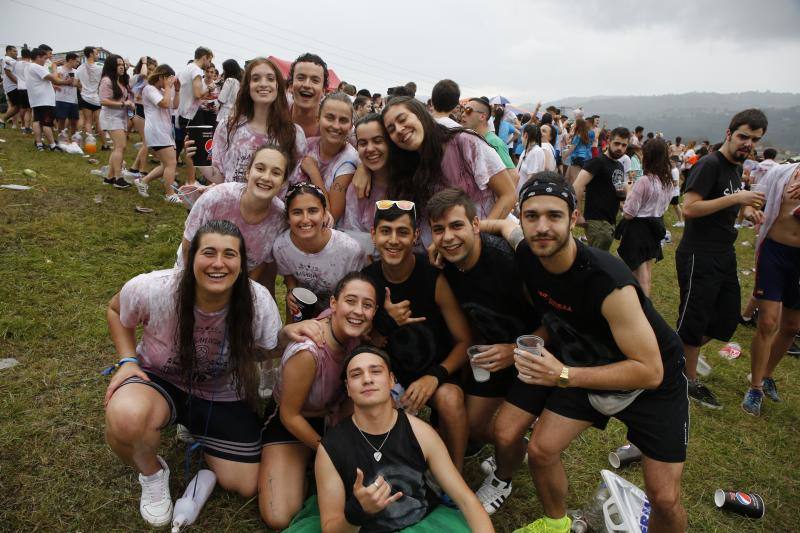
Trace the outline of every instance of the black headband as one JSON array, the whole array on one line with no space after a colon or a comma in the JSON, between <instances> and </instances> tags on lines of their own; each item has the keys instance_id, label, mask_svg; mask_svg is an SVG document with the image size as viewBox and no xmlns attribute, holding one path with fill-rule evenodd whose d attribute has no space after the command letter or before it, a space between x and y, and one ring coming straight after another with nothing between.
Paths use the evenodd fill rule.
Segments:
<instances>
[{"instance_id":1,"label":"black headband","mask_svg":"<svg viewBox=\"0 0 800 533\"><path fill-rule=\"evenodd\" d=\"M573 188L565 182L560 183L555 181L534 179L525 185L520 192L519 199L520 209L525 200L532 197L546 195L557 197L565 201L568 205L570 213L576 208L577 202Z\"/></svg>"},{"instance_id":2,"label":"black headband","mask_svg":"<svg viewBox=\"0 0 800 533\"><path fill-rule=\"evenodd\" d=\"M390 358L387 352L374 346L363 344L353 349L348 356L344 359L342 369L342 379L346 379L347 368L352 359L358 355L365 353L369 353L377 356L384 360L390 373L392 369Z\"/></svg>"}]
</instances>

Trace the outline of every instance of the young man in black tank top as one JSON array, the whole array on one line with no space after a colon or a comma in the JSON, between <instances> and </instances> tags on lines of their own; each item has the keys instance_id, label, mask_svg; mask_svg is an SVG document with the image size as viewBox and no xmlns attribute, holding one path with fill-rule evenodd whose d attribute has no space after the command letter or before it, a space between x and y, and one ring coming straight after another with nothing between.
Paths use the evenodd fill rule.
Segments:
<instances>
[{"instance_id":1,"label":"young man in black tank top","mask_svg":"<svg viewBox=\"0 0 800 533\"><path fill-rule=\"evenodd\" d=\"M379 292L384 292L385 298L375 317L374 328L388 340L386 346L392 358L392 364L399 383L406 389L400 400L404 407L414 414L427 403L439 415L438 426L453 461L460 472L463 465L468 433L463 391L458 384L459 373L467 358L466 351L471 343L470 327L447 281L439 270L429 264L425 256L413 254L413 248L418 235L414 202L383 200L378 202L372 234L375 247L382 258L362 270L376 282Z\"/></svg>"},{"instance_id":2,"label":"young man in black tank top","mask_svg":"<svg viewBox=\"0 0 800 533\"><path fill-rule=\"evenodd\" d=\"M680 502L680 484L688 437L688 402L681 341L646 299L625 263L607 253L577 242L570 234L577 220L576 202L573 189L554 173L544 172L535 175L520 191L521 224L525 239L516 249L516 259L534 305L542 317L543 326L537 332L559 359L543 347L540 357L515 349L515 362L521 380L532 385L554 387L534 428L528 451L530 468L546 516L522 530L538 531L537 527L547 526L551 532L569 531L571 521L566 515L567 478L560 455L583 431L594 425L602 430L612 415L628 427L628 439L642 450L645 487L652 509L650 531L684 531L687 525L686 513Z\"/></svg>"},{"instance_id":3,"label":"young man in black tank top","mask_svg":"<svg viewBox=\"0 0 800 533\"><path fill-rule=\"evenodd\" d=\"M315 467L321 526L326 531L345 532L394 531L417 525L449 532L494 531L489 518L454 466L440 437L428 424L395 408L390 392L395 383L387 353L370 346L363 346L355 349L345 361L344 374L347 393L354 405L354 414L327 433L318 449ZM423 473L429 468L442 486L462 513L441 505L431 505Z\"/></svg>"},{"instance_id":4,"label":"young man in black tank top","mask_svg":"<svg viewBox=\"0 0 800 533\"><path fill-rule=\"evenodd\" d=\"M462 189L448 188L433 195L427 204L433 243L443 264L443 272L468 319L475 335L475 343L481 346L482 352L472 361L490 373L488 381L478 383L470 371L465 378L466 406L471 440L481 443L493 443L496 451L495 472L490 471L476 495L490 515L499 509L511 493L511 478L523 459L526 443L523 437L535 419L530 413L506 402L510 391L518 381L514 364L513 351L517 336L532 333L541 323L526 295L523 282L514 259L514 249L502 238L481 231L475 205ZM517 226L518 238L522 239L522 232Z\"/></svg>"}]
</instances>

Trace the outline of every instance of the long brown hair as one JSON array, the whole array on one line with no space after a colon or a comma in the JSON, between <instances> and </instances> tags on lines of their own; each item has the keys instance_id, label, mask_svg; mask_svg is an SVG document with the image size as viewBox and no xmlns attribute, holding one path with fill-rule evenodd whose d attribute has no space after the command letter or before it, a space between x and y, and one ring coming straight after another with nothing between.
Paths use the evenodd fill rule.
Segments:
<instances>
[{"instance_id":1,"label":"long brown hair","mask_svg":"<svg viewBox=\"0 0 800 533\"><path fill-rule=\"evenodd\" d=\"M589 144L589 127L588 123L585 119L581 118L576 118L575 122L575 126L574 135L580 137L584 144Z\"/></svg>"},{"instance_id":2,"label":"long brown hair","mask_svg":"<svg viewBox=\"0 0 800 533\"><path fill-rule=\"evenodd\" d=\"M202 237L207 234L217 234L236 237L239 242L239 251L242 267L240 273L233 286L226 317L226 335L222 342L228 344L228 360L219 378L229 372L238 395L254 407L258 399L259 374L256 363L256 349L252 326L254 314L254 306L247 269L247 256L243 237L235 224L226 220L211 220L203 225L195 234L190 244L188 258L179 286L177 297L177 320L175 336L179 362L190 388L193 382L196 360L195 354L196 350L194 339L196 294L197 282L194 273L193 265Z\"/></svg>"},{"instance_id":3,"label":"long brown hair","mask_svg":"<svg viewBox=\"0 0 800 533\"><path fill-rule=\"evenodd\" d=\"M643 172L647 175L652 175L658 178L664 188L672 187L671 166L669 159L669 150L665 141L660 138L656 138L646 143L643 148Z\"/></svg>"},{"instance_id":4,"label":"long brown hair","mask_svg":"<svg viewBox=\"0 0 800 533\"><path fill-rule=\"evenodd\" d=\"M250 83L253 69L257 66L264 64L268 65L276 77L277 93L276 99L270 104L269 115L269 122L267 126L267 135L271 138L289 154L287 173L293 168L298 156L296 152L295 139L297 132L295 125L292 121L286 96L286 82L277 66L268 58L257 58L252 60L247 64L233 111L227 123L228 145L234 131L245 122L252 120L254 113L254 103L250 95Z\"/></svg>"}]
</instances>

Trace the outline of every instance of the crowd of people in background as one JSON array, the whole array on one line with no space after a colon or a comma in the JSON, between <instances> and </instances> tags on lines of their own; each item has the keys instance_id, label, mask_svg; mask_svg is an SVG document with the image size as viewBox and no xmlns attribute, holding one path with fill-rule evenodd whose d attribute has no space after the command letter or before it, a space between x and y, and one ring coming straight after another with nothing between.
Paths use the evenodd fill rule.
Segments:
<instances>
[{"instance_id":1,"label":"crowd of people in background","mask_svg":"<svg viewBox=\"0 0 800 533\"><path fill-rule=\"evenodd\" d=\"M154 527L171 522L170 468L158 453L160 436L173 423L200 446L221 487L258 500L262 519L273 529L312 531L396 530L493 531L490 518L512 494L512 475L527 460L545 516L516 531L568 532L567 479L560 455L586 428L604 428L612 416L628 426L627 439L642 451L652 531L685 531L688 522L679 491L689 436L688 399L710 409L723 406L698 376L702 347L714 338L728 343L738 325L755 326L749 382L741 407L758 417L764 397L780 402L774 371L785 353L799 355L795 337L800 329L800 175L797 163L779 163L774 148L759 148L769 122L758 108L734 115L721 141L670 139L637 125L609 127L599 115L549 106L517 114L503 97L463 96L456 80L440 80L425 103L412 82L378 93L343 82L331 88L326 61L306 52L291 64L287 77L271 58L216 63L212 50L199 46L187 64L171 66L144 55L134 64L112 53L99 65L97 46L54 62L52 48L43 44L31 50L7 45L2 63L3 87L10 104L0 124L32 136L37 151L61 152L69 142L109 151L101 183L147 197L157 190L167 202L189 209L174 267L139 275L125 284L108 305L109 330L120 359L105 395L107 438L112 450L139 474L142 517ZM648 297L659 290L652 271L672 237L663 219L670 207L682 236L674 257L681 300L674 329L657 312ZM754 295L742 308L734 241L741 226L758 232ZM464 460L490 444L495 452L480 465L486 477L474 493L461 478ZM193 127L213 129L209 164L198 162ZM284 322L275 299L278 274L285 284ZM316 497L308 498L308 466L315 468ZM133 159L124 160L135 131L140 141ZM416 415L429 408L428 423Z\"/></svg>"}]
</instances>

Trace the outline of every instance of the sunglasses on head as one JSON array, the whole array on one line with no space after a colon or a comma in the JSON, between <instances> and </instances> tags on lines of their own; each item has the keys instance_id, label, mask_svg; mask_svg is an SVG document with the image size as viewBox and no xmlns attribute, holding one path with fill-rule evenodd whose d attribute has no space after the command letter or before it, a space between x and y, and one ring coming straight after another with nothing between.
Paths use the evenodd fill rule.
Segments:
<instances>
[{"instance_id":1,"label":"sunglasses on head","mask_svg":"<svg viewBox=\"0 0 800 533\"><path fill-rule=\"evenodd\" d=\"M390 209L395 206L399 209L403 211L411 211L416 220L416 216L415 203L411 201L405 200L379 200L375 202L375 204L377 209L382 211Z\"/></svg>"},{"instance_id":2,"label":"sunglasses on head","mask_svg":"<svg viewBox=\"0 0 800 533\"><path fill-rule=\"evenodd\" d=\"M287 199L303 192L309 192L317 196L325 202L326 200L325 192L321 188L310 182L299 182L289 186L287 190Z\"/></svg>"}]
</instances>

